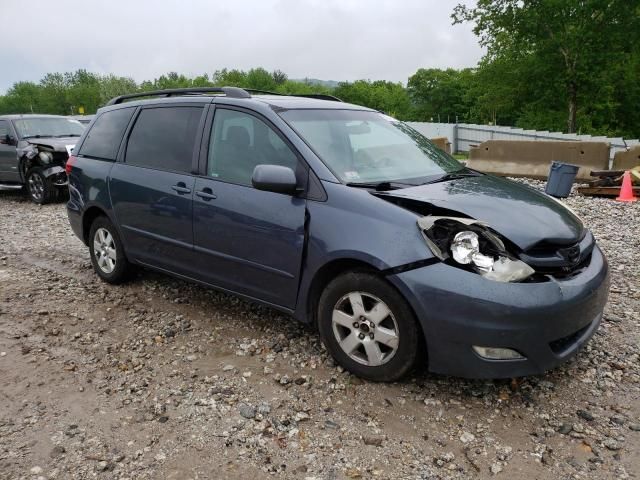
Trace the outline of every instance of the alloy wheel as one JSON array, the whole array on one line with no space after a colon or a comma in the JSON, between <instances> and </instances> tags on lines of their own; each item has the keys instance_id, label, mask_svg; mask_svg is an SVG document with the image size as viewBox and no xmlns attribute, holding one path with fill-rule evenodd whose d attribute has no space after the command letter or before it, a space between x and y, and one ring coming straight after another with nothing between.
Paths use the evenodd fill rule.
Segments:
<instances>
[{"instance_id":1,"label":"alloy wheel","mask_svg":"<svg viewBox=\"0 0 640 480\"><path fill-rule=\"evenodd\" d=\"M371 294L365 292L355 291L343 296L336 304L332 313L332 326L335 337L342 350L352 359L366 366L380 366L390 361L398 350L399 340L399 328L392 311L383 301Z\"/></svg>"},{"instance_id":2,"label":"alloy wheel","mask_svg":"<svg viewBox=\"0 0 640 480\"><path fill-rule=\"evenodd\" d=\"M117 257L115 243L112 235L106 228L100 228L95 231L93 247L95 259L98 266L104 273L109 274L113 272L116 265Z\"/></svg>"},{"instance_id":3,"label":"alloy wheel","mask_svg":"<svg viewBox=\"0 0 640 480\"><path fill-rule=\"evenodd\" d=\"M35 200L40 201L42 200L44 193L44 184L45 180L41 174L37 172L32 172L28 179L28 185L29 191L31 195Z\"/></svg>"}]
</instances>

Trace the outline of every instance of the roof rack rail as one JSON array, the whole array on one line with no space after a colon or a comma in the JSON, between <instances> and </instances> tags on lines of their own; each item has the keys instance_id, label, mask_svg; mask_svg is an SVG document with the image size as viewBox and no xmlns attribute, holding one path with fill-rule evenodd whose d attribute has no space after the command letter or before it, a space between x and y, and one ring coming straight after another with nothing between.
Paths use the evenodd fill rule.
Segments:
<instances>
[{"instance_id":1,"label":"roof rack rail","mask_svg":"<svg viewBox=\"0 0 640 480\"><path fill-rule=\"evenodd\" d=\"M251 98L251 93L286 96L302 97L342 102L342 100L334 96L326 94L285 94L263 90L247 88L246 89L235 87L192 87L188 88L179 88L140 92L118 96L113 98L107 102L106 106L120 104L129 99L163 96L164 97L170 97L176 95L198 95L212 93L222 93L231 98Z\"/></svg>"},{"instance_id":2,"label":"roof rack rail","mask_svg":"<svg viewBox=\"0 0 640 480\"><path fill-rule=\"evenodd\" d=\"M260 94L273 95L280 96L287 95L281 93L265 90L249 88L242 88L246 91L250 93Z\"/></svg>"},{"instance_id":3,"label":"roof rack rail","mask_svg":"<svg viewBox=\"0 0 640 480\"><path fill-rule=\"evenodd\" d=\"M326 100L334 101L343 102L343 100L339 98L332 95L326 94L297 94L291 96L302 97L311 98L315 99Z\"/></svg>"},{"instance_id":4,"label":"roof rack rail","mask_svg":"<svg viewBox=\"0 0 640 480\"><path fill-rule=\"evenodd\" d=\"M222 93L231 98L250 98L251 96L247 90L236 87L191 87L189 88L181 88L169 89L141 92L123 95L113 98L107 102L106 106L120 104L127 100L135 98L140 98L156 96L160 96L169 97L175 95L188 95L197 94L218 93Z\"/></svg>"},{"instance_id":5,"label":"roof rack rail","mask_svg":"<svg viewBox=\"0 0 640 480\"><path fill-rule=\"evenodd\" d=\"M289 94L249 88L245 88L246 92L253 93L264 94L282 96L288 96L310 98L342 102L344 101L339 98L328 94Z\"/></svg>"}]
</instances>

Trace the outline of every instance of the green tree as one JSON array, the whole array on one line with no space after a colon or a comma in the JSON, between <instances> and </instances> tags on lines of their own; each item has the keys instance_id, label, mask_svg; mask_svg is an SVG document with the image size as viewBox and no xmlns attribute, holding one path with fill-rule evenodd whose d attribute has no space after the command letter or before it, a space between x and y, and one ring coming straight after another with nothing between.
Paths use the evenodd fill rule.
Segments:
<instances>
[{"instance_id":1,"label":"green tree","mask_svg":"<svg viewBox=\"0 0 640 480\"><path fill-rule=\"evenodd\" d=\"M40 86L32 82L17 82L7 91L6 95L0 97L0 113L4 114L19 113L36 113L42 111L42 94Z\"/></svg>"},{"instance_id":2,"label":"green tree","mask_svg":"<svg viewBox=\"0 0 640 480\"><path fill-rule=\"evenodd\" d=\"M82 70L71 73L65 73L63 76L64 80L65 98L69 111L64 113L78 113L79 107L83 107L86 112L94 112L102 105L100 90L101 79L98 75Z\"/></svg>"},{"instance_id":3,"label":"green tree","mask_svg":"<svg viewBox=\"0 0 640 480\"><path fill-rule=\"evenodd\" d=\"M408 91L415 108L415 115L417 119L429 121L444 121L469 120L471 108L471 101L467 94L472 84L474 77L474 71L470 69L459 70L451 69L444 70L431 68L432 69L420 69L409 78L407 86Z\"/></svg>"},{"instance_id":4,"label":"green tree","mask_svg":"<svg viewBox=\"0 0 640 480\"><path fill-rule=\"evenodd\" d=\"M247 75L245 72L234 69L230 70L226 69L218 70L213 74L213 81L214 85L219 86L228 86L247 87Z\"/></svg>"},{"instance_id":5,"label":"green tree","mask_svg":"<svg viewBox=\"0 0 640 480\"><path fill-rule=\"evenodd\" d=\"M288 79L288 78L287 74L280 70L274 70L271 75L275 83L275 84L280 85L284 84Z\"/></svg>"},{"instance_id":6,"label":"green tree","mask_svg":"<svg viewBox=\"0 0 640 480\"><path fill-rule=\"evenodd\" d=\"M124 77L120 77L113 75L108 75L100 78L99 86L100 104L103 105L113 98L122 95L135 92L139 89L136 83L132 78ZM90 112L86 110L88 114Z\"/></svg>"},{"instance_id":7,"label":"green tree","mask_svg":"<svg viewBox=\"0 0 640 480\"><path fill-rule=\"evenodd\" d=\"M640 137L640 99L640 49L638 49L625 61L620 63L616 69L612 72L613 82L612 100L616 107L613 119L615 122L615 134L631 138L636 138Z\"/></svg>"},{"instance_id":8,"label":"green tree","mask_svg":"<svg viewBox=\"0 0 640 480\"><path fill-rule=\"evenodd\" d=\"M184 75L176 72L169 72L168 74L162 75L153 81L153 89L159 90L160 89L186 88L191 86L191 80Z\"/></svg>"},{"instance_id":9,"label":"green tree","mask_svg":"<svg viewBox=\"0 0 640 480\"><path fill-rule=\"evenodd\" d=\"M258 67L249 70L246 75L246 87L261 90L269 91L273 91L276 87L276 82L272 74L262 67Z\"/></svg>"},{"instance_id":10,"label":"green tree","mask_svg":"<svg viewBox=\"0 0 640 480\"><path fill-rule=\"evenodd\" d=\"M387 113L400 119L406 120L411 119L411 103L406 90L400 83L396 83L380 80L376 81L362 80L358 80L354 82L342 82L333 90L332 94L344 101L364 106Z\"/></svg>"},{"instance_id":11,"label":"green tree","mask_svg":"<svg viewBox=\"0 0 640 480\"><path fill-rule=\"evenodd\" d=\"M61 114L71 114L71 105L67 100L67 83L65 80L65 75L61 73L49 73L44 76L40 83L41 98L40 113Z\"/></svg>"},{"instance_id":12,"label":"green tree","mask_svg":"<svg viewBox=\"0 0 640 480\"><path fill-rule=\"evenodd\" d=\"M508 58L530 86L529 92L537 86L544 88L552 102L551 111L560 101L566 105L566 127L568 132L575 132L581 103L592 105L601 89L610 82L610 69L630 55L639 39L640 29L639 0L479 0L473 8L458 4L452 16L454 23L469 21L475 23L474 32L479 36L481 45L487 47L486 59L490 62ZM560 94L556 96L552 83L556 83ZM591 113L589 107L585 113Z\"/></svg>"}]
</instances>

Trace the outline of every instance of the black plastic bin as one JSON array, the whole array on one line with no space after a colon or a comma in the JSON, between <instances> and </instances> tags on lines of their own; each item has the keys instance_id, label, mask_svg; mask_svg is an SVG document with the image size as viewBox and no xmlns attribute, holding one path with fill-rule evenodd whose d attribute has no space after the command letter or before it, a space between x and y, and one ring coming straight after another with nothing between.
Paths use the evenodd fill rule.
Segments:
<instances>
[{"instance_id":1,"label":"black plastic bin","mask_svg":"<svg viewBox=\"0 0 640 480\"><path fill-rule=\"evenodd\" d=\"M560 198L565 198L569 196L573 184L576 176L579 169L576 165L553 161L550 167L547 183L545 190L546 193L552 196Z\"/></svg>"}]
</instances>

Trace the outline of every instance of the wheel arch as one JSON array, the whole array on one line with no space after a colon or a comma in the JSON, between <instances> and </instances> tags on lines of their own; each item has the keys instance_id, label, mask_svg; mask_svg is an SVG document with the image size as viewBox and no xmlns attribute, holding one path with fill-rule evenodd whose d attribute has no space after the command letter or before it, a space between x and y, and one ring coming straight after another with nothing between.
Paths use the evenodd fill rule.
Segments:
<instances>
[{"instance_id":1,"label":"wheel arch","mask_svg":"<svg viewBox=\"0 0 640 480\"><path fill-rule=\"evenodd\" d=\"M112 221L106 211L99 207L94 205L87 208L82 217L82 231L83 241L87 246L89 243L89 235L92 225L96 218L103 216Z\"/></svg>"},{"instance_id":2,"label":"wheel arch","mask_svg":"<svg viewBox=\"0 0 640 480\"><path fill-rule=\"evenodd\" d=\"M413 304L397 286L386 278L384 271L365 261L352 258L342 258L332 260L328 262L316 271L311 281L305 301L304 311L302 317L295 316L300 320L313 326L317 330L317 316L319 300L325 288L332 280L338 276L348 272L359 272L370 273L383 279L404 298L409 308L413 314L419 335L419 348L422 352L425 362L427 362L428 353L424 327L422 323L423 319L419 318Z\"/></svg>"},{"instance_id":3,"label":"wheel arch","mask_svg":"<svg viewBox=\"0 0 640 480\"><path fill-rule=\"evenodd\" d=\"M30 169L36 167L45 167L39 159L37 155L31 159L24 155L19 159L19 172L21 176L23 183L26 183L27 179L27 174Z\"/></svg>"},{"instance_id":4,"label":"wheel arch","mask_svg":"<svg viewBox=\"0 0 640 480\"><path fill-rule=\"evenodd\" d=\"M306 322L311 324L315 327L317 324L317 309L319 300L322 293L331 280L344 273L357 271L374 273L379 275L381 271L371 264L364 261L351 258L342 258L329 261L318 269L315 273L310 283L305 303L304 314Z\"/></svg>"}]
</instances>

